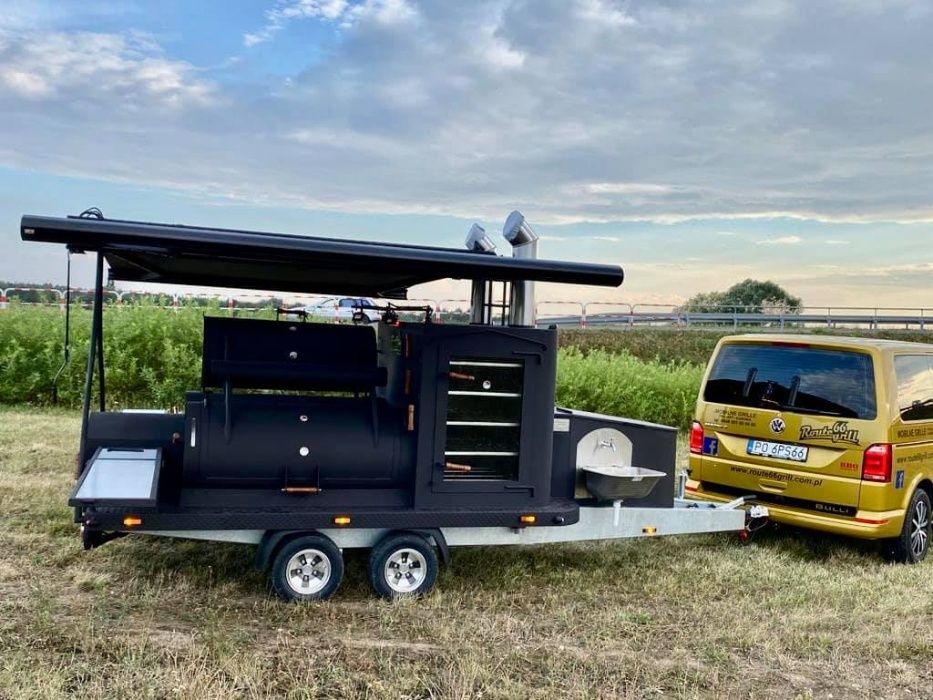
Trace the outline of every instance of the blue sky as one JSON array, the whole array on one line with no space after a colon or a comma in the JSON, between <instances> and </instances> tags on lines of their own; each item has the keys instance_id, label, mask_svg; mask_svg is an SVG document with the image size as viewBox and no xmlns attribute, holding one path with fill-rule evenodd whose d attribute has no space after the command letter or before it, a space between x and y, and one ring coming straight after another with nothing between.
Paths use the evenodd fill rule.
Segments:
<instances>
[{"instance_id":1,"label":"blue sky","mask_svg":"<svg viewBox=\"0 0 933 700\"><path fill-rule=\"evenodd\" d=\"M63 255L55 248L20 243L16 221L24 213L64 215L95 205L112 217L459 246L473 220L496 232L509 210L520 207L542 235L544 257L617 262L627 269L626 284L619 290L542 290L543 296L669 303L749 277L776 280L811 304L933 306L933 255L928 237L933 227L933 47L929 4L899 0L885 2L757 0L742 3L480 0L474 3L435 3L412 0L285 0L264 2L13 2L0 12L0 279L62 281ZM417 293L434 297L463 296L459 285L439 285ZM86 281L87 263L78 263L78 281Z\"/></svg>"}]
</instances>

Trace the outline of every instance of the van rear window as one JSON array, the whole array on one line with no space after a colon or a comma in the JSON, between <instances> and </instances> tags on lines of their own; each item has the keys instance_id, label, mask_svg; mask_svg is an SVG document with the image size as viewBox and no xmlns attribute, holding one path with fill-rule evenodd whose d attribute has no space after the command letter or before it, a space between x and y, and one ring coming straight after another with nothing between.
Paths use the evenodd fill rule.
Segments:
<instances>
[{"instance_id":1,"label":"van rear window","mask_svg":"<svg viewBox=\"0 0 933 700\"><path fill-rule=\"evenodd\" d=\"M772 408L794 412L865 419L873 419L876 415L874 375L871 357L863 353L802 347L794 347L751 344L724 345L717 356L704 390L704 399L709 402L754 407Z\"/></svg>"}]
</instances>

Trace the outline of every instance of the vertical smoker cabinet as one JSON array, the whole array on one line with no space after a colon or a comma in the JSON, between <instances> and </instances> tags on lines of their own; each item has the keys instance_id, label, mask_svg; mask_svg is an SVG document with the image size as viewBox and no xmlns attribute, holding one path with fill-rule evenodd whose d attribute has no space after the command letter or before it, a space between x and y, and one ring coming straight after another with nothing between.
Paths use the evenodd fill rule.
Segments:
<instances>
[{"instance_id":1,"label":"vertical smoker cabinet","mask_svg":"<svg viewBox=\"0 0 933 700\"><path fill-rule=\"evenodd\" d=\"M427 326L413 341L420 351L420 384L418 412L418 459L415 507L516 508L540 506L550 502L553 405L556 365L556 331L514 327Z\"/></svg>"}]
</instances>

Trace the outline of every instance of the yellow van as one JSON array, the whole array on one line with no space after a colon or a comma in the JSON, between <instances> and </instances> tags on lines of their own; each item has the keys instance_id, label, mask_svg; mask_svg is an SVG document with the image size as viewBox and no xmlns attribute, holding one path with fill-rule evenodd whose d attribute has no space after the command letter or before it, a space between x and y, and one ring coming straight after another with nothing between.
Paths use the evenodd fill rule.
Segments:
<instances>
[{"instance_id":1,"label":"yellow van","mask_svg":"<svg viewBox=\"0 0 933 700\"><path fill-rule=\"evenodd\" d=\"M688 498L723 502L739 495L750 495L767 506L774 521L855 537L885 540L887 554L899 562L915 563L924 559L930 544L933 489L933 345L862 338L758 334L726 337L719 342L704 375L690 436Z\"/></svg>"}]
</instances>

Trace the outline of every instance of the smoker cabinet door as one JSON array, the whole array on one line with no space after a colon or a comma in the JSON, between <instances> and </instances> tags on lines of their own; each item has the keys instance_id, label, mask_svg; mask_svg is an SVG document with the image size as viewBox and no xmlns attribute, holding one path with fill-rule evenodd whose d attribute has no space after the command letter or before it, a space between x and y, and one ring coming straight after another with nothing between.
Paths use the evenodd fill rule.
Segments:
<instances>
[{"instance_id":1,"label":"smoker cabinet door","mask_svg":"<svg viewBox=\"0 0 933 700\"><path fill-rule=\"evenodd\" d=\"M536 341L538 336L532 331L524 331L534 339L488 332L484 334L450 341L437 349L436 409L430 489L437 502L471 504L468 494L474 494L477 504L516 506L548 503L550 491L554 366L552 346ZM545 341L553 336L544 332Z\"/></svg>"}]
</instances>

